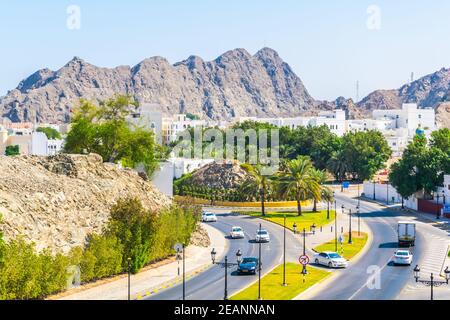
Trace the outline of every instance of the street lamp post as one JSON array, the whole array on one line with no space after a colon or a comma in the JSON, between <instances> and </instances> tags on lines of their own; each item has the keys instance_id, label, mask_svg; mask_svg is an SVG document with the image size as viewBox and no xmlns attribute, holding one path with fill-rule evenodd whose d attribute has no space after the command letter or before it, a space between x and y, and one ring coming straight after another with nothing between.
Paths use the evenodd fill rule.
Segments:
<instances>
[{"instance_id":1,"label":"street lamp post","mask_svg":"<svg viewBox=\"0 0 450 320\"><path fill-rule=\"evenodd\" d=\"M360 217L360 207L358 204L357 210L358 226L358 236L361 236L361 232Z\"/></svg>"},{"instance_id":2,"label":"street lamp post","mask_svg":"<svg viewBox=\"0 0 450 320\"><path fill-rule=\"evenodd\" d=\"M331 201L327 200L327 220L331 219L330 218L330 202Z\"/></svg>"},{"instance_id":3,"label":"street lamp post","mask_svg":"<svg viewBox=\"0 0 450 320\"><path fill-rule=\"evenodd\" d=\"M376 198L376 182L377 181L373 180L373 199L375 202Z\"/></svg>"},{"instance_id":4,"label":"street lamp post","mask_svg":"<svg viewBox=\"0 0 450 320\"><path fill-rule=\"evenodd\" d=\"M434 287L439 287L443 285L447 285L449 284L450 276L450 272L449 267L446 267L445 272L444 270L445 277L445 281L441 281L437 280L434 279L434 275L435 274L431 273L430 278L430 280L420 280L420 269L418 265L414 268L414 277L416 281L416 283L420 283L431 288L431 293L430 300L434 300Z\"/></svg>"},{"instance_id":5,"label":"street lamp post","mask_svg":"<svg viewBox=\"0 0 450 320\"><path fill-rule=\"evenodd\" d=\"M436 209L437 207L436 212L436 219L440 219L440 214L439 199L439 193L436 192Z\"/></svg>"},{"instance_id":6,"label":"street lamp post","mask_svg":"<svg viewBox=\"0 0 450 320\"><path fill-rule=\"evenodd\" d=\"M360 196L361 198L360 189L360 184L358 181L358 207L360 204Z\"/></svg>"},{"instance_id":7,"label":"street lamp post","mask_svg":"<svg viewBox=\"0 0 450 320\"><path fill-rule=\"evenodd\" d=\"M132 300L131 299L131 258L127 258L128 270L128 301Z\"/></svg>"},{"instance_id":8,"label":"street lamp post","mask_svg":"<svg viewBox=\"0 0 450 320\"><path fill-rule=\"evenodd\" d=\"M228 275L228 268L235 266L239 266L239 265L242 261L242 253L240 249L236 252L236 259L237 263L232 263L228 262L228 257L226 256L225 255L224 262L216 262L216 255L217 253L214 247L211 252L211 255L212 263L223 267L225 272L224 283L224 300L228 300L228 279L227 281Z\"/></svg>"},{"instance_id":9,"label":"street lamp post","mask_svg":"<svg viewBox=\"0 0 450 320\"><path fill-rule=\"evenodd\" d=\"M183 287L182 285L183 289L183 302L185 299L185 288L186 290L185 283L185 246L186 245L182 244L182 252L183 268Z\"/></svg>"},{"instance_id":10,"label":"street lamp post","mask_svg":"<svg viewBox=\"0 0 450 320\"><path fill-rule=\"evenodd\" d=\"M337 246L338 241L337 230L337 202L335 199L335 250L337 253L337 248L338 244Z\"/></svg>"},{"instance_id":11,"label":"street lamp post","mask_svg":"<svg viewBox=\"0 0 450 320\"><path fill-rule=\"evenodd\" d=\"M306 228L303 228L303 256L307 255L306 254Z\"/></svg>"},{"instance_id":12,"label":"street lamp post","mask_svg":"<svg viewBox=\"0 0 450 320\"><path fill-rule=\"evenodd\" d=\"M283 244L283 286L284 286L288 285L286 283L286 213L284 216L284 227Z\"/></svg>"},{"instance_id":13,"label":"street lamp post","mask_svg":"<svg viewBox=\"0 0 450 320\"><path fill-rule=\"evenodd\" d=\"M349 210L349 238L348 243L351 244L353 243L352 238L352 212L350 208Z\"/></svg>"},{"instance_id":14,"label":"street lamp post","mask_svg":"<svg viewBox=\"0 0 450 320\"><path fill-rule=\"evenodd\" d=\"M261 248L261 241L259 241L259 251L258 268L258 300L261 300ZM259 229L260 234L262 229L262 225L260 222Z\"/></svg>"}]
</instances>

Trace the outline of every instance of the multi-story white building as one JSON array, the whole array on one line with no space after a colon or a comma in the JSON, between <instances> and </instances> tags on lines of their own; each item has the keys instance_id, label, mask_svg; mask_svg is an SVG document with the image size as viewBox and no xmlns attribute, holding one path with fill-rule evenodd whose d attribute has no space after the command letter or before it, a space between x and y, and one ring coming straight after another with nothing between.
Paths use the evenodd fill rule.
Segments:
<instances>
[{"instance_id":1,"label":"multi-story white building","mask_svg":"<svg viewBox=\"0 0 450 320\"><path fill-rule=\"evenodd\" d=\"M187 130L191 128L195 128L199 127L202 128L207 126L207 122L204 120L192 120L188 118L185 114L178 114L171 118L163 118L162 123L162 139L164 143L168 143L176 141L180 133Z\"/></svg>"},{"instance_id":2,"label":"multi-story white building","mask_svg":"<svg viewBox=\"0 0 450 320\"><path fill-rule=\"evenodd\" d=\"M142 104L137 110L130 115L127 119L128 122L138 127L153 131L155 135L156 140L160 145L163 141L163 137L162 133L163 129L163 120L162 113L154 110L158 110L159 106L154 104Z\"/></svg>"},{"instance_id":3,"label":"multi-story white building","mask_svg":"<svg viewBox=\"0 0 450 320\"><path fill-rule=\"evenodd\" d=\"M411 103L403 104L402 109L386 110L373 110L373 119L376 120L392 121L393 130L402 128L408 130L408 135L410 138L415 136L418 129L423 130L427 136L433 131L437 129L435 114L435 110L432 108L418 108L417 104Z\"/></svg>"}]
</instances>

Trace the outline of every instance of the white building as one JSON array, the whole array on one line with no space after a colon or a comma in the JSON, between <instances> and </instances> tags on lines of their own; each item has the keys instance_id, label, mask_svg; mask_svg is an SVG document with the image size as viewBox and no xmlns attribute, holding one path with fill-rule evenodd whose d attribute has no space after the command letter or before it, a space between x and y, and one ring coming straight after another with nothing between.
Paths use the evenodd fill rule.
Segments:
<instances>
[{"instance_id":1,"label":"white building","mask_svg":"<svg viewBox=\"0 0 450 320\"><path fill-rule=\"evenodd\" d=\"M321 112L318 116L314 117L306 117L284 118L281 117L277 118L268 118L246 117L241 117L239 120L240 123L247 121L253 121L263 123L267 123L279 127L288 127L292 129L299 127L313 126L313 127L326 125L333 133L339 136L343 136L346 131L346 115L345 111L340 109L335 109L337 110L326 112Z\"/></svg>"},{"instance_id":2,"label":"white building","mask_svg":"<svg viewBox=\"0 0 450 320\"><path fill-rule=\"evenodd\" d=\"M173 164L174 176L177 179L181 177L185 174L191 173L192 172L204 166L213 162L214 162L214 159L198 159L176 158L171 158L167 160L167 161Z\"/></svg>"},{"instance_id":3,"label":"white building","mask_svg":"<svg viewBox=\"0 0 450 320\"><path fill-rule=\"evenodd\" d=\"M432 108L418 108L417 104L411 103L403 104L402 109L386 110L373 110L373 119L378 120L393 121L394 129L401 129L399 128L407 129L409 138L415 137L417 129L423 130L427 136L433 131L437 130L435 115L435 110Z\"/></svg>"},{"instance_id":4,"label":"white building","mask_svg":"<svg viewBox=\"0 0 450 320\"><path fill-rule=\"evenodd\" d=\"M163 120L162 113L154 110L159 110L159 105L153 104L142 104L137 110L130 115L127 119L128 122L138 127L153 131L155 135L156 141L161 145L163 141L163 134L162 136L163 128Z\"/></svg>"},{"instance_id":5,"label":"white building","mask_svg":"<svg viewBox=\"0 0 450 320\"><path fill-rule=\"evenodd\" d=\"M176 141L180 133L187 130L191 128L195 128L199 127L202 128L207 126L207 122L204 120L193 120L189 119L186 115L182 114L178 114L171 118L163 118L162 123L162 139L165 144Z\"/></svg>"},{"instance_id":6,"label":"white building","mask_svg":"<svg viewBox=\"0 0 450 320\"><path fill-rule=\"evenodd\" d=\"M32 155L43 156L52 156L58 154L62 149L63 144L63 140L52 140L48 139L44 133L40 132L33 132L31 136L31 149L28 153Z\"/></svg>"}]
</instances>

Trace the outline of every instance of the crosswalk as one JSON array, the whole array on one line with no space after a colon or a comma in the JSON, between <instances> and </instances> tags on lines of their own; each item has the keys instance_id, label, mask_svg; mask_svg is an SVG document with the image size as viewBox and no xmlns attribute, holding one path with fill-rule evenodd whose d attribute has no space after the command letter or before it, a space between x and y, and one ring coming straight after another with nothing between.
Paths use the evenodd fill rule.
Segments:
<instances>
[{"instance_id":1,"label":"crosswalk","mask_svg":"<svg viewBox=\"0 0 450 320\"><path fill-rule=\"evenodd\" d=\"M422 272L426 274L431 274L440 275L444 267L445 269L444 263L450 244L450 240L446 237L441 236L433 234L427 234L426 236L427 238L426 247L424 251L424 258L421 266L420 267Z\"/></svg>"}]
</instances>

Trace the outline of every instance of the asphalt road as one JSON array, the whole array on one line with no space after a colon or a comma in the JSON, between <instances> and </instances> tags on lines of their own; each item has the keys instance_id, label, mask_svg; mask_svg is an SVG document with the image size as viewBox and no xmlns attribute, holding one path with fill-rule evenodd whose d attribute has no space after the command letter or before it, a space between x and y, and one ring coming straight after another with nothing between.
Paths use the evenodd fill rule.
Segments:
<instances>
[{"instance_id":1,"label":"asphalt road","mask_svg":"<svg viewBox=\"0 0 450 320\"><path fill-rule=\"evenodd\" d=\"M372 231L373 235L373 241L369 250L362 259L353 264L351 264L347 270L342 270L338 276L319 293L313 299L328 300L391 300L396 298L407 284L412 280L414 266L394 266L391 261L393 254L398 247L397 242L397 222L406 218L396 212L392 212L387 209L383 210L376 209L376 207L369 203L361 201L361 217L368 225ZM414 258L413 265L418 261L423 260L423 244L425 240L419 231L416 243L416 247L412 249L414 253ZM351 208L355 211L357 200L351 199L344 197L338 197L338 214L342 214L340 208L342 204L347 208ZM356 218L354 218L354 227L356 230Z\"/></svg>"},{"instance_id":2,"label":"asphalt road","mask_svg":"<svg viewBox=\"0 0 450 320\"><path fill-rule=\"evenodd\" d=\"M240 248L244 257L258 257L258 248L259 244L254 243L254 238L260 222L262 223L262 228L268 230L271 237L271 242L262 244L262 266L263 270L262 275L281 263L283 259L283 228L271 223L247 216L234 215L230 214L225 210L207 210L217 212L218 222L210 224L227 236L233 226L239 226L243 228L245 233L245 239L228 239L228 246L227 253L229 262L236 262L236 253ZM225 269L219 265L215 265L204 272L186 281L186 300L219 300L224 298L224 279ZM227 270L228 274L228 296L230 297L239 290L245 288L253 282L258 279L258 275L236 275L236 267L232 267ZM182 284L160 292L150 297L150 300L182 300ZM286 232L286 242L289 243L286 254L287 260L295 260L301 253L301 248L298 240L290 232ZM264 297L264 291L261 296Z\"/></svg>"}]
</instances>

